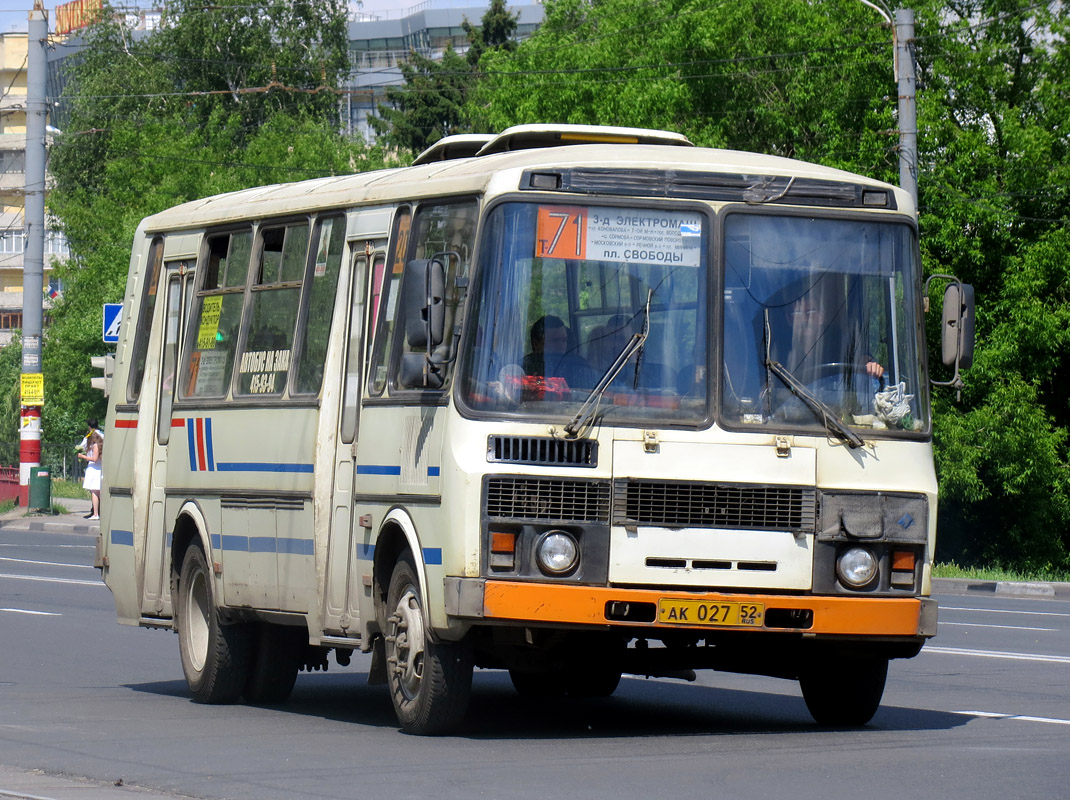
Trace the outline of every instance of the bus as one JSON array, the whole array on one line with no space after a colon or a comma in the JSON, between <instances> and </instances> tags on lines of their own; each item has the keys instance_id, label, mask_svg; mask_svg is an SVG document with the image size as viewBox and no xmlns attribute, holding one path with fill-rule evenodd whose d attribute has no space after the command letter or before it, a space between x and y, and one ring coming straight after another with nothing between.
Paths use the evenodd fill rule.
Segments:
<instances>
[{"instance_id":1,"label":"bus","mask_svg":"<svg viewBox=\"0 0 1070 800\"><path fill-rule=\"evenodd\" d=\"M902 189L864 177L790 159L697 147L672 132L612 127L527 125L492 135L450 137L405 167L249 189L186 203L142 220L134 239L106 431L102 520L97 559L122 624L173 630L191 697L201 703L282 703L299 675L365 652L369 683L385 684L404 732L438 735L462 724L476 668L506 671L519 694L537 697L606 697L626 674L695 680L695 670L739 672L795 680L819 725L862 726L879 708L890 660L913 657L937 630L937 605L930 595L937 506L924 315L926 304L913 201ZM940 327L946 364L965 368L971 355L972 289L949 277Z\"/></svg>"}]
</instances>

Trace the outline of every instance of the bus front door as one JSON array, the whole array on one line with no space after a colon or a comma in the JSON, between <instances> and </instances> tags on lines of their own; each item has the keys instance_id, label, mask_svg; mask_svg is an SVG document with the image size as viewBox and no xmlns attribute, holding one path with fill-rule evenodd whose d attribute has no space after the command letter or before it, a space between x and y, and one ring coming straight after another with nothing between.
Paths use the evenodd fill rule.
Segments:
<instances>
[{"instance_id":1,"label":"bus front door","mask_svg":"<svg viewBox=\"0 0 1070 800\"><path fill-rule=\"evenodd\" d=\"M352 293L348 323L348 344L342 375L342 393L332 495L323 622L325 632L356 639L359 635L359 597L370 588L371 563L363 558L361 541L364 531L361 520L353 520L355 481L355 451L368 331L373 330L379 309L380 286L386 271L386 239L371 239L353 243Z\"/></svg>"},{"instance_id":2,"label":"bus front door","mask_svg":"<svg viewBox=\"0 0 1070 800\"><path fill-rule=\"evenodd\" d=\"M149 478L149 509L145 551L141 606L142 614L149 617L171 617L170 585L168 572L171 530L165 514L165 501L167 478L167 450L172 427L172 412L178 351L182 321L183 298L186 293L184 284L192 285L192 272L186 273L187 261L166 263L164 335L158 377L158 391L155 436L152 440L151 474Z\"/></svg>"}]
</instances>

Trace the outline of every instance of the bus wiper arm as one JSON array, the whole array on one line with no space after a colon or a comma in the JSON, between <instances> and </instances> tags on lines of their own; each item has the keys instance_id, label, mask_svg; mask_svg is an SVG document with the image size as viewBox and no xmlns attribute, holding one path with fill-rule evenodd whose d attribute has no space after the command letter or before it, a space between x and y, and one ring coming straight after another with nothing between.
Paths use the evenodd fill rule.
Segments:
<instances>
[{"instance_id":1,"label":"bus wiper arm","mask_svg":"<svg viewBox=\"0 0 1070 800\"><path fill-rule=\"evenodd\" d=\"M602 396L633 355L642 349L647 337L645 329L642 333L634 333L590 393L573 418L566 424L564 429L570 438L576 438L594 413L598 403Z\"/></svg>"},{"instance_id":2,"label":"bus wiper arm","mask_svg":"<svg viewBox=\"0 0 1070 800\"><path fill-rule=\"evenodd\" d=\"M839 420L834 411L830 408L788 370L778 362L767 357L765 364L769 370L775 375L806 405L813 411L828 432L833 434L845 442L852 448L864 447L864 441Z\"/></svg>"},{"instance_id":3,"label":"bus wiper arm","mask_svg":"<svg viewBox=\"0 0 1070 800\"><path fill-rule=\"evenodd\" d=\"M650 308L654 290L649 288L644 310L644 318L641 332L634 333L595 386L573 418L566 425L564 429L569 438L576 438L593 415L601 398L609 386L634 354L641 353L636 365L633 384L638 385L642 351L649 332L650 320Z\"/></svg>"}]
</instances>

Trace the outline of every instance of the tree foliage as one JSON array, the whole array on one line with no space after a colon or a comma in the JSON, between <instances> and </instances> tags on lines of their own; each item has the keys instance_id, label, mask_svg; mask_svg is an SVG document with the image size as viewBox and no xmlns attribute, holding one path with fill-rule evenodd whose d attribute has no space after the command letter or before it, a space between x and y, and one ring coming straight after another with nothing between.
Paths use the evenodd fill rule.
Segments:
<instances>
[{"instance_id":1,"label":"tree foliage","mask_svg":"<svg viewBox=\"0 0 1070 800\"><path fill-rule=\"evenodd\" d=\"M440 59L433 59L413 51L400 67L404 81L402 85L388 87L385 91L385 102L377 106L377 115L370 119L371 125L386 144L415 155L446 136L472 131L469 121L469 97L479 76L473 70L484 55L497 52L512 53L516 48L515 39L518 15L509 12L503 0L492 0L479 25L474 27L466 18L462 26L469 43L467 53L462 58L449 43Z\"/></svg>"},{"instance_id":2,"label":"tree foliage","mask_svg":"<svg viewBox=\"0 0 1070 800\"><path fill-rule=\"evenodd\" d=\"M42 427L47 441L78 441L87 415L104 418L105 400L90 385L90 357L106 350L100 339L102 303L122 301L135 229L142 217L195 198L246 187L377 168L383 164L380 151L346 141L338 131L338 86L349 57L344 1L336 0L273 1L251 5L243 0L219 0L209 6L190 0L169 3L164 27L146 39L134 39L119 18L109 13L87 33L87 43L68 75L67 89L60 101L63 135L57 138L49 158L54 183L47 202L71 246L71 258L54 268L65 289L53 307L42 357L47 392Z\"/></svg>"},{"instance_id":3,"label":"tree foliage","mask_svg":"<svg viewBox=\"0 0 1070 800\"><path fill-rule=\"evenodd\" d=\"M409 61L400 65L404 82L402 86L388 87L385 92L386 102L377 107L378 116L370 117L370 122L383 142L390 146L416 154L446 136L466 131L464 107L471 74L466 60L449 45L440 60L433 60L415 52L409 53Z\"/></svg>"}]
</instances>

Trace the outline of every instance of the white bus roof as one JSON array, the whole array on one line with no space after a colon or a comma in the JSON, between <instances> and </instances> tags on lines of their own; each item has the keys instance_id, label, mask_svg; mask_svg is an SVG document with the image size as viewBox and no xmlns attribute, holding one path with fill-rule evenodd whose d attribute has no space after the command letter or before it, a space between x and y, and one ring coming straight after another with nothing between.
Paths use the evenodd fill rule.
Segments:
<instances>
[{"instance_id":1,"label":"white bus roof","mask_svg":"<svg viewBox=\"0 0 1070 800\"><path fill-rule=\"evenodd\" d=\"M566 145L502 152L477 157L435 161L413 166L258 187L187 202L147 218L143 224L146 231L178 230L243 220L367 204L387 204L408 199L483 193L492 183L503 190L518 189L522 173L533 171L599 170L625 175L633 172L638 186L642 175L656 170L686 181L688 173L723 174L758 183L769 177L858 186L893 192L899 210L913 210L909 195L883 182L820 165L775 156L681 145L678 141L672 146L649 144L617 144L596 148L589 144ZM633 196L650 197L650 193L635 191ZM600 130L615 132L628 129L608 128ZM653 196L676 196L672 193Z\"/></svg>"}]
</instances>

